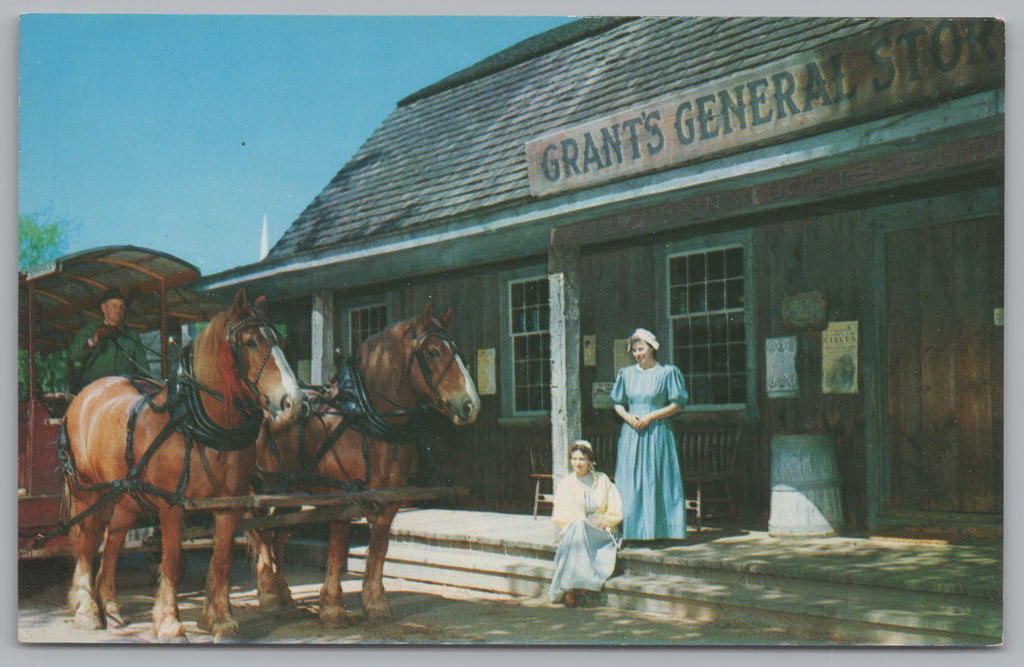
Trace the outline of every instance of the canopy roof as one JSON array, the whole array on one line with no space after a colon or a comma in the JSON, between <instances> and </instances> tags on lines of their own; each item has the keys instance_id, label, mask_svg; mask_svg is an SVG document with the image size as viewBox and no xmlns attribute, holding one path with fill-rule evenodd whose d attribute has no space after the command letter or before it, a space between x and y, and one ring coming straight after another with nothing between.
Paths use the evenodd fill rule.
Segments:
<instances>
[{"instance_id":1,"label":"canopy roof","mask_svg":"<svg viewBox=\"0 0 1024 667\"><path fill-rule=\"evenodd\" d=\"M87 323L101 318L98 300L106 289L117 286L127 298L126 324L140 331L160 330L162 317L161 296L163 292L168 331L182 324L206 320L225 305L206 294L188 287L200 278L200 272L195 266L169 254L133 246L108 246L75 253L19 273L19 348L27 348L30 334L30 316L37 351L51 351L65 348L78 330Z\"/></svg>"}]
</instances>

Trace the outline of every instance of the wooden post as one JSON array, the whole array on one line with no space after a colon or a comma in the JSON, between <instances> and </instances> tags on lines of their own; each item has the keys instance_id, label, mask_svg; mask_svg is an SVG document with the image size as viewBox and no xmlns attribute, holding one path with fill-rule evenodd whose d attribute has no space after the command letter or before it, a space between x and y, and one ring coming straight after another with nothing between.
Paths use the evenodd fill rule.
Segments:
<instances>
[{"instance_id":1,"label":"wooden post","mask_svg":"<svg viewBox=\"0 0 1024 667\"><path fill-rule=\"evenodd\" d=\"M568 472L568 450L571 442L582 435L582 416L580 380L579 274L578 270L580 254L579 246L553 245L549 247L549 294L550 318L549 323L551 366L551 415L552 469L556 485Z\"/></svg>"},{"instance_id":2,"label":"wooden post","mask_svg":"<svg viewBox=\"0 0 1024 667\"><path fill-rule=\"evenodd\" d=\"M166 379L169 375L168 358L168 327L166 283L165 279L161 278L160 285L160 355L161 377Z\"/></svg>"},{"instance_id":3,"label":"wooden post","mask_svg":"<svg viewBox=\"0 0 1024 667\"><path fill-rule=\"evenodd\" d=\"M311 317L311 348L310 381L314 385L323 384L329 380L333 373L334 325L333 291L326 289L314 293L313 297Z\"/></svg>"}]
</instances>

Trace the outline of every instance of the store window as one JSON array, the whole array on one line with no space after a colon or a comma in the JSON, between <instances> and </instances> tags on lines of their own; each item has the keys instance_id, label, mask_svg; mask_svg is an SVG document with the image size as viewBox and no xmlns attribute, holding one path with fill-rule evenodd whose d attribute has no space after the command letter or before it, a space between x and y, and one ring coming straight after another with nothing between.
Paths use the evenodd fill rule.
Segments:
<instances>
[{"instance_id":1,"label":"store window","mask_svg":"<svg viewBox=\"0 0 1024 667\"><path fill-rule=\"evenodd\" d=\"M364 307L349 309L349 350L353 352L370 336L384 329L388 324L388 307L383 304L377 304Z\"/></svg>"},{"instance_id":2,"label":"store window","mask_svg":"<svg viewBox=\"0 0 1024 667\"><path fill-rule=\"evenodd\" d=\"M668 289L668 314L672 337L672 361L683 372L690 396L690 405L714 407L741 406L747 402L749 361L748 350L746 259L744 245L733 245L671 255L668 259L667 275Z\"/></svg>"},{"instance_id":3,"label":"store window","mask_svg":"<svg viewBox=\"0 0 1024 667\"><path fill-rule=\"evenodd\" d=\"M508 310L508 320L511 339L512 383L512 413L517 414L544 412L550 410L550 354L548 283L546 277L509 281Z\"/></svg>"}]
</instances>

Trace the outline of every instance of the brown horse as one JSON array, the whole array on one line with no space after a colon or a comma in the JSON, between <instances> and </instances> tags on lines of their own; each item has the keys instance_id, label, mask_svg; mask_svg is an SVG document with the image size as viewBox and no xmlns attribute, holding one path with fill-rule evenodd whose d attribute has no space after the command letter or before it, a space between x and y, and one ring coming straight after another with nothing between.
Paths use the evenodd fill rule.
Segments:
<instances>
[{"instance_id":1,"label":"brown horse","mask_svg":"<svg viewBox=\"0 0 1024 667\"><path fill-rule=\"evenodd\" d=\"M416 449L407 438L418 427L408 413L427 403L457 425L473 423L481 405L473 382L447 332L452 316L452 308L439 320L434 318L430 301L419 316L396 324L366 340L356 352L354 380L365 380L364 401L379 420L376 431L372 426L337 427L360 410L338 410L338 382L328 389L335 394L334 409L318 409L301 427L279 428L270 425L257 444L258 468L268 478L286 479L289 473L299 473L308 492L331 492L347 487L404 487L415 467ZM369 621L388 619L391 613L382 582L383 567L390 537L392 521L401 503L393 502L371 509L368 516L372 528L362 589L362 607ZM268 529L250 534L258 583L258 598L263 611L276 611L293 603L283 569L282 553L287 532ZM320 593L320 620L326 625L346 625L352 621L342 602L341 579L348 560L350 521L330 522L326 577Z\"/></svg>"},{"instance_id":2,"label":"brown horse","mask_svg":"<svg viewBox=\"0 0 1024 667\"><path fill-rule=\"evenodd\" d=\"M142 506L159 516L162 556L153 610L153 631L161 641L184 636L176 601L182 561L183 500L248 494L256 457L254 444L262 421L281 427L299 418L305 400L280 348L278 336L265 318L263 296L250 306L242 288L229 309L217 315L182 354L182 361L165 387L124 377L101 378L85 387L69 405L65 419L65 449L71 516L81 519L70 528L75 568L67 601L79 627L102 628L105 619L123 625L115 593L115 568L126 536ZM238 625L230 611L228 577L234 536L242 510L215 511L214 549L208 572L201 625L218 639L237 635ZM91 580L92 562L106 524L106 538L94 592Z\"/></svg>"}]
</instances>

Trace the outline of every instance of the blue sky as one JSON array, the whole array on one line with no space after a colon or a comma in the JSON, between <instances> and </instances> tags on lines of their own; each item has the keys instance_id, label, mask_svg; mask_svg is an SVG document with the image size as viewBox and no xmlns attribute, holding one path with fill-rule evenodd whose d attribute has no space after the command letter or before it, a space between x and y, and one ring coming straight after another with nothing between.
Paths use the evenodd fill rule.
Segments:
<instances>
[{"instance_id":1,"label":"blue sky","mask_svg":"<svg viewBox=\"0 0 1024 667\"><path fill-rule=\"evenodd\" d=\"M66 224L68 252L124 242L171 253L196 265L206 275L258 260L263 216L267 216L271 246L405 96L518 41L570 20L564 17L316 16L33 14L22 16L19 32L19 214Z\"/></svg>"}]
</instances>

